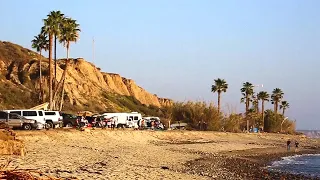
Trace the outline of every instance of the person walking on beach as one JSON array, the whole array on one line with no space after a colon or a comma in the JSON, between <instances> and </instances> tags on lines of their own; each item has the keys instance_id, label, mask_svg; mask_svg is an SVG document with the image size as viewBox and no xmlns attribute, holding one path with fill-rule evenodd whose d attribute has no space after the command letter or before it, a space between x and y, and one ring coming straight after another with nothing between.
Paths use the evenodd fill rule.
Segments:
<instances>
[{"instance_id":1,"label":"person walking on beach","mask_svg":"<svg viewBox=\"0 0 320 180\"><path fill-rule=\"evenodd\" d=\"M290 151L290 146L291 142L290 139L288 139L287 144L287 151Z\"/></svg>"},{"instance_id":2,"label":"person walking on beach","mask_svg":"<svg viewBox=\"0 0 320 180\"><path fill-rule=\"evenodd\" d=\"M115 118L117 117L112 117L111 120L111 127L113 131L115 127L115 125L116 121L115 123L116 119Z\"/></svg>"},{"instance_id":3,"label":"person walking on beach","mask_svg":"<svg viewBox=\"0 0 320 180\"><path fill-rule=\"evenodd\" d=\"M295 141L295 152L297 152L299 144L299 142L297 141Z\"/></svg>"}]
</instances>

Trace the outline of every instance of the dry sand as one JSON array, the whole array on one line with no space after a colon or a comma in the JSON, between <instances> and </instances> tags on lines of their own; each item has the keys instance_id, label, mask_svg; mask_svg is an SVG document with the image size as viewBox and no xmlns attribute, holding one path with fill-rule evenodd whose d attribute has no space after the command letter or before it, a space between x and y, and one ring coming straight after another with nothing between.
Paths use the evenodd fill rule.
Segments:
<instances>
[{"instance_id":1,"label":"dry sand","mask_svg":"<svg viewBox=\"0 0 320 180\"><path fill-rule=\"evenodd\" d=\"M29 169L39 170L45 174L58 178L69 179L75 178L80 179L211 179L214 177L218 179L223 179L226 177L232 178L233 174L226 169L218 162L206 168L214 169L216 173L207 176L201 172L197 173L187 168L190 161L205 157L205 155L209 155L222 154L226 152L256 148L258 149L269 148L276 148L281 151L285 151L285 143L288 138L294 139L298 139L302 145L309 145L315 143L303 136L296 136L272 134L257 134L205 132L185 131L145 131L123 130L103 130L99 129L83 131L72 129L58 129L60 130L26 131L17 131L17 138L21 140L25 143L26 153L25 157L17 156L0 156L0 163L5 162L8 158L14 160L11 164L10 168Z\"/></svg>"}]
</instances>

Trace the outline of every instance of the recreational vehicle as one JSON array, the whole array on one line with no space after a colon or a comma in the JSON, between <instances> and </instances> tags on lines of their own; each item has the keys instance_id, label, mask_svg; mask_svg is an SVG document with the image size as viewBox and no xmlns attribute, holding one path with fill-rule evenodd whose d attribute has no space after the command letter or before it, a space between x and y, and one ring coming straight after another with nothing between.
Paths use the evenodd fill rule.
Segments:
<instances>
[{"instance_id":1,"label":"recreational vehicle","mask_svg":"<svg viewBox=\"0 0 320 180\"><path fill-rule=\"evenodd\" d=\"M115 126L118 127L132 127L135 126L133 125L139 121L137 120L141 120L142 116L141 114L136 112L131 112L133 113L105 113L100 116L104 118L105 119L114 118L115 122Z\"/></svg>"}]
</instances>

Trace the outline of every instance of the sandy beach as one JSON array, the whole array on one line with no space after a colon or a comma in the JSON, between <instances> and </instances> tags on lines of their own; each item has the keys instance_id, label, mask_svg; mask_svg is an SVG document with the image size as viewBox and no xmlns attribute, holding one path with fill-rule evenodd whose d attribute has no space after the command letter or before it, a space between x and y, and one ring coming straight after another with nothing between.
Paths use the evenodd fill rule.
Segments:
<instances>
[{"instance_id":1,"label":"sandy beach","mask_svg":"<svg viewBox=\"0 0 320 180\"><path fill-rule=\"evenodd\" d=\"M299 141L302 147L298 153L318 153L319 142L302 136L271 134L257 134L206 132L188 131L145 131L123 130L103 130L99 129L82 131L71 129L56 129L58 130L28 131L16 131L18 139L24 142L26 149L26 156L0 156L0 164L12 159L9 168L28 169L40 171L44 175L64 179L258 179L272 179L283 176L290 176L285 174L267 172L263 167L282 156L294 154L294 152L287 153L285 143L288 138ZM298 179L305 177L293 176Z\"/></svg>"}]
</instances>

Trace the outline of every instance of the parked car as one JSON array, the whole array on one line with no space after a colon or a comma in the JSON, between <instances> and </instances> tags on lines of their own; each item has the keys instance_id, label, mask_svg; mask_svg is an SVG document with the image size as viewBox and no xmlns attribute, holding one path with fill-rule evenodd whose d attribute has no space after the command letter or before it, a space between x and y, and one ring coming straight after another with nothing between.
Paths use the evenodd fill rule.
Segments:
<instances>
[{"instance_id":1,"label":"parked car","mask_svg":"<svg viewBox=\"0 0 320 180\"><path fill-rule=\"evenodd\" d=\"M64 113L62 113L63 121L63 127L73 127L78 125L77 121L78 117L75 115Z\"/></svg>"},{"instance_id":2,"label":"parked car","mask_svg":"<svg viewBox=\"0 0 320 180\"><path fill-rule=\"evenodd\" d=\"M37 129L42 129L46 126L46 122L43 110L35 110L19 109L16 109L12 110L2 110L8 113L17 114L20 116L22 116L27 119L36 120L37 122Z\"/></svg>"},{"instance_id":3,"label":"parked car","mask_svg":"<svg viewBox=\"0 0 320 180\"><path fill-rule=\"evenodd\" d=\"M63 122L63 118L60 113L59 111L44 111L45 117L46 122L48 126L48 128L55 128L56 125L59 125L59 127L62 127Z\"/></svg>"},{"instance_id":4,"label":"parked car","mask_svg":"<svg viewBox=\"0 0 320 180\"><path fill-rule=\"evenodd\" d=\"M35 120L27 119L17 114L8 113L4 111L0 111L0 121L1 121L6 123L8 127L13 128L21 128L25 130L37 129L37 121Z\"/></svg>"}]
</instances>

